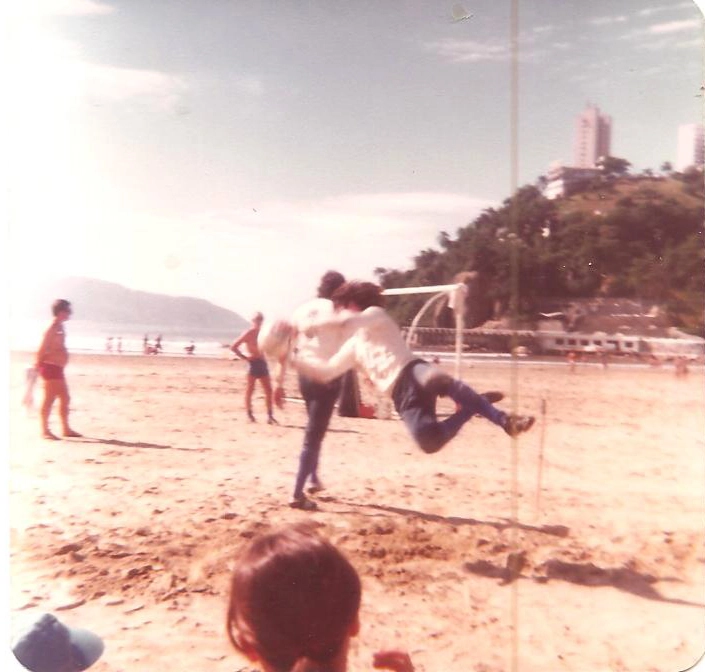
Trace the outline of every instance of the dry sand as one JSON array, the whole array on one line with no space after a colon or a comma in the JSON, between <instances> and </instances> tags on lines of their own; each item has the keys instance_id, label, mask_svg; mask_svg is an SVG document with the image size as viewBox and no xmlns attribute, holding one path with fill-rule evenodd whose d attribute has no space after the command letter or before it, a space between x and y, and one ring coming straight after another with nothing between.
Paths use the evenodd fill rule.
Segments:
<instances>
[{"instance_id":1,"label":"dry sand","mask_svg":"<svg viewBox=\"0 0 705 672\"><path fill-rule=\"evenodd\" d=\"M174 670L232 672L251 668L227 643L223 626L229 571L241 545L263 529L297 521L314 521L351 559L363 578L362 632L352 648L350 670L371 670L371 652L387 646L408 649L419 671L596 671L675 672L694 664L705 648L705 390L702 367L677 380L672 369L580 368L572 375L565 366L475 364L463 373L476 389L516 390L518 407L540 416L534 430L514 442L484 419L473 419L441 453L428 456L416 448L400 421L334 418L323 450L321 474L328 489L318 495L321 511L311 514L288 508L305 421L304 406L293 402L277 413L281 426L266 426L262 398L254 400L260 423L247 423L242 408L244 364L222 359L74 355L67 372L72 394L72 423L86 438L51 443L40 439L36 412L28 415L20 404L29 355L16 354L10 366L10 608L14 626L36 611L52 611L71 624L99 632L108 647L95 672ZM540 500L536 497L540 449L544 455ZM547 400L545 422L540 413L542 398ZM516 506L518 525L509 525ZM299 393L292 379L288 392Z\"/></svg>"}]
</instances>

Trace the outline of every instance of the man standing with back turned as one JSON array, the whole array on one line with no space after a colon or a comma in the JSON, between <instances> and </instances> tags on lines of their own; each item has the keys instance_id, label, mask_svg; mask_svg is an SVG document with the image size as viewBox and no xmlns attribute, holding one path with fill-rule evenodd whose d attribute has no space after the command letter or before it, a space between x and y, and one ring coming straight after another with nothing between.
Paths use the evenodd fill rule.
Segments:
<instances>
[{"instance_id":1,"label":"man standing with back turned","mask_svg":"<svg viewBox=\"0 0 705 672\"><path fill-rule=\"evenodd\" d=\"M316 503L304 496L304 486L309 478L311 483L310 492L320 491L323 487L318 475L318 465L322 442L328 427L336 401L340 393L342 376L324 383L316 381L304 375L299 375L299 387L305 403L308 417L295 485L291 507L311 511L317 509ZM292 315L291 322L295 330L299 324L326 319L334 314L334 307L330 298L335 290L346 282L344 276L336 271L328 271L322 276L317 292L318 297L301 305ZM314 336L297 330L296 341L294 347L298 353L305 353L316 358L328 359L338 350L344 337L339 328L319 329ZM275 398L279 403L283 397L283 384L285 365L280 364L275 391Z\"/></svg>"}]
</instances>

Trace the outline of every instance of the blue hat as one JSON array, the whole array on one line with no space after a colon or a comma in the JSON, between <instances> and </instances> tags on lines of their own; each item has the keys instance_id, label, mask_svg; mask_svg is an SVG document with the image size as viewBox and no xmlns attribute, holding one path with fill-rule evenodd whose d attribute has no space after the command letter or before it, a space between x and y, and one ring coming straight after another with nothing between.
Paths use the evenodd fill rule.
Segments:
<instances>
[{"instance_id":1,"label":"blue hat","mask_svg":"<svg viewBox=\"0 0 705 672\"><path fill-rule=\"evenodd\" d=\"M24 668L32 672L80 672L89 668L100 658L104 650L104 644L100 637L86 630L67 627L51 614L44 614L25 632L17 639L12 649L15 656Z\"/></svg>"}]
</instances>

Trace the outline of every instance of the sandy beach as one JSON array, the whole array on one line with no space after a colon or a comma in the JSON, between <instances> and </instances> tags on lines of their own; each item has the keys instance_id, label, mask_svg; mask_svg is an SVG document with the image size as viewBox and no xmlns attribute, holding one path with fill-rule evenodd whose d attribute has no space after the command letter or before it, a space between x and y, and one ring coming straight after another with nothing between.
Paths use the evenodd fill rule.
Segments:
<instances>
[{"instance_id":1,"label":"sandy beach","mask_svg":"<svg viewBox=\"0 0 705 672\"><path fill-rule=\"evenodd\" d=\"M10 363L10 609L13 626L39 611L53 612L68 623L93 630L105 639L106 651L95 672L130 672L160 669L221 672L252 669L225 639L224 616L230 569L240 546L259 532L288 522L311 521L349 556L363 578L362 630L351 650L351 670L370 670L373 651L395 646L409 651L418 672L593 671L675 672L693 665L705 649L705 381L701 367L678 379L671 368L599 367L526 364L514 368L481 361L465 368L462 377L478 390L502 389L509 397L499 405L537 414L536 427L514 441L482 418L473 419L447 448L432 456L421 453L398 420L334 418L323 449L321 474L327 489L317 496L320 512L308 513L288 508L306 416L303 405L292 401L276 413L280 426L265 425L264 399L255 399L256 424L248 423L243 410L244 364L227 359L73 355L67 371L72 397L72 424L85 438L51 442L40 439L37 412L28 413L21 405L28 354L16 353ZM299 395L292 376L286 391Z\"/></svg>"}]
</instances>

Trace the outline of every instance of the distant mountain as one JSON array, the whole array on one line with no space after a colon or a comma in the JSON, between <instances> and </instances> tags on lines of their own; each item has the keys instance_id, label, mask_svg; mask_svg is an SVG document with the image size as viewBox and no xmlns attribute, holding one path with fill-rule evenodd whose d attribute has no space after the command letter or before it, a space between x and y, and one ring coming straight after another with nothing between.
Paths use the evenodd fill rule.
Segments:
<instances>
[{"instance_id":1,"label":"distant mountain","mask_svg":"<svg viewBox=\"0 0 705 672\"><path fill-rule=\"evenodd\" d=\"M71 302L74 310L72 322L115 327L151 328L152 330L199 334L214 333L239 333L249 322L238 314L202 299L187 297L177 297L129 289L120 285L95 279L70 277L53 282L49 285L40 287L26 303L12 311L15 317L46 320L50 318L50 306L56 298L65 298Z\"/></svg>"}]
</instances>

